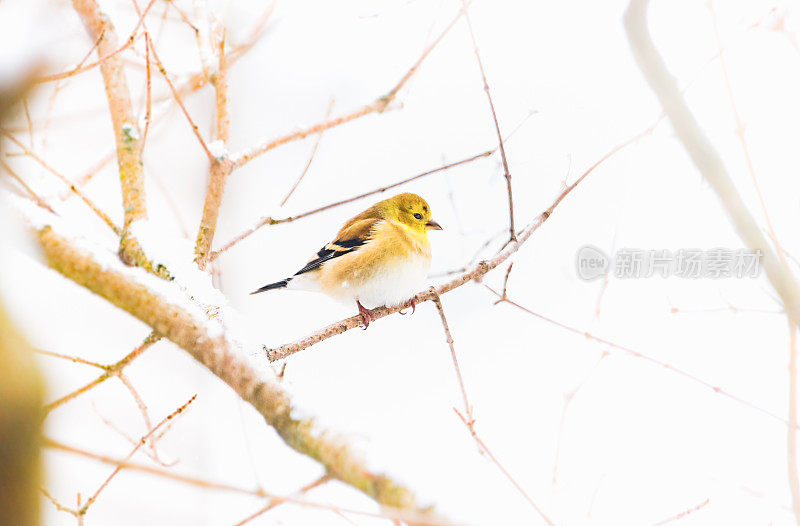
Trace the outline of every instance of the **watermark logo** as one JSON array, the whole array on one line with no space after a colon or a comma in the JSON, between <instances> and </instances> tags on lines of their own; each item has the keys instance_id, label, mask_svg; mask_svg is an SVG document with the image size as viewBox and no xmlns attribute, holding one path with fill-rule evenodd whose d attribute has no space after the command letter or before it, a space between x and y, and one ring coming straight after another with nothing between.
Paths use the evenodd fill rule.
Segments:
<instances>
[{"instance_id":1,"label":"watermark logo","mask_svg":"<svg viewBox=\"0 0 800 526\"><path fill-rule=\"evenodd\" d=\"M650 278L654 276L690 279L757 278L760 273L761 250L715 248L707 250L698 249L652 250L625 248L617 250L611 258L598 248L590 245L585 245L578 250L576 256L576 270L579 278L587 282L612 273L616 278L625 279Z\"/></svg>"},{"instance_id":2,"label":"watermark logo","mask_svg":"<svg viewBox=\"0 0 800 526\"><path fill-rule=\"evenodd\" d=\"M576 268L577 274L582 280L589 281L605 276L609 272L610 261L608 257L603 251L596 247L591 245L585 245L579 249L576 255Z\"/></svg>"}]
</instances>

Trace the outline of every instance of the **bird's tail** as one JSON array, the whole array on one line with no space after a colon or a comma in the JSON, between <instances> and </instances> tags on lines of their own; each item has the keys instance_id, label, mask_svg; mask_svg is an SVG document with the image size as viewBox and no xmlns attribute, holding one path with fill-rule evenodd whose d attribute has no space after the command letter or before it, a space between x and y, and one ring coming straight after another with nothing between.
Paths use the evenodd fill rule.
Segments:
<instances>
[{"instance_id":1,"label":"bird's tail","mask_svg":"<svg viewBox=\"0 0 800 526\"><path fill-rule=\"evenodd\" d=\"M286 288L289 283L292 279L291 277L272 283L268 284L250 293L251 295L275 289Z\"/></svg>"}]
</instances>

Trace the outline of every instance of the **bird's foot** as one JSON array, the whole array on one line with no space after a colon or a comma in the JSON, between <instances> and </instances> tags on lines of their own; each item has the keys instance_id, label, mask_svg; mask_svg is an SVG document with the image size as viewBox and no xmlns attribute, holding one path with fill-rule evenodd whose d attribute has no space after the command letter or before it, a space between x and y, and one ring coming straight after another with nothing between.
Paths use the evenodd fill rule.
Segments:
<instances>
[{"instance_id":1,"label":"bird's foot","mask_svg":"<svg viewBox=\"0 0 800 526\"><path fill-rule=\"evenodd\" d=\"M375 319L374 314L372 310L365 308L357 299L357 304L359 312L362 318L364 325L363 329L366 330L371 322Z\"/></svg>"},{"instance_id":2,"label":"bird's foot","mask_svg":"<svg viewBox=\"0 0 800 526\"><path fill-rule=\"evenodd\" d=\"M411 314L413 314L415 311L417 301L417 297L415 294L415 296L411 298L410 303L412 310ZM402 310L398 311L400 315L405 315L406 313L401 309Z\"/></svg>"}]
</instances>

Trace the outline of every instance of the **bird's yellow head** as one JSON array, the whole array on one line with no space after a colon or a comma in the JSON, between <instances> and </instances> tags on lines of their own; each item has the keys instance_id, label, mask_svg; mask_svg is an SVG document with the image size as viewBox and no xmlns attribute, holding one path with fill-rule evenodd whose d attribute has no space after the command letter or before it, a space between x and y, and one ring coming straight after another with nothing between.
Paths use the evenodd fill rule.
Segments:
<instances>
[{"instance_id":1,"label":"bird's yellow head","mask_svg":"<svg viewBox=\"0 0 800 526\"><path fill-rule=\"evenodd\" d=\"M442 227L435 221L431 219L431 211L429 206L425 200L416 194L410 193L403 193L375 204L375 207L380 209L384 217L400 222L413 230L421 233L430 230L442 230Z\"/></svg>"}]
</instances>

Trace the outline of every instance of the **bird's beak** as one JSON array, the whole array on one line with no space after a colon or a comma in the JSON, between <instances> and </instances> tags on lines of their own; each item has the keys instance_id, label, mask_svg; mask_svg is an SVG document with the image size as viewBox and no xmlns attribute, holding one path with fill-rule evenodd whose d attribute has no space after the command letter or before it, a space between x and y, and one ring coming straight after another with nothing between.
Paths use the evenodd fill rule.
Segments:
<instances>
[{"instance_id":1,"label":"bird's beak","mask_svg":"<svg viewBox=\"0 0 800 526\"><path fill-rule=\"evenodd\" d=\"M435 221L431 220L429 220L425 225L427 230L443 230L442 226Z\"/></svg>"}]
</instances>

